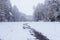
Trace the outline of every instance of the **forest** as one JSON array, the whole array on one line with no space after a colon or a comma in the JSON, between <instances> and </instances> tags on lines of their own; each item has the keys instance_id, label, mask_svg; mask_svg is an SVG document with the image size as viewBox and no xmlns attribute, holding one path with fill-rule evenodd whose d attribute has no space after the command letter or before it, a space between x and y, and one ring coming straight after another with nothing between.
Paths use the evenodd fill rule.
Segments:
<instances>
[{"instance_id":1,"label":"forest","mask_svg":"<svg viewBox=\"0 0 60 40\"><path fill-rule=\"evenodd\" d=\"M60 20L60 0L45 0L44 4L40 3L42 4L38 3L38 4L34 9L33 15L27 15L22 12L19 11L16 5L12 6L11 2L9 1L11 0L0 0L0 22L41 22L39 21L48 22L59 22Z\"/></svg>"}]
</instances>

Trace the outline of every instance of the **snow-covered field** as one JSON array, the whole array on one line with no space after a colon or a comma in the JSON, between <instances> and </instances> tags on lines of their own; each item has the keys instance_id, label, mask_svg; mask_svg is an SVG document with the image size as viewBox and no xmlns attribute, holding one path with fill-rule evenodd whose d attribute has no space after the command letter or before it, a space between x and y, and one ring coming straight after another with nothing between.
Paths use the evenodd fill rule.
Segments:
<instances>
[{"instance_id":1,"label":"snow-covered field","mask_svg":"<svg viewBox=\"0 0 60 40\"><path fill-rule=\"evenodd\" d=\"M60 40L60 23L58 22L35 22L37 23L33 22L10 22L12 23L8 22L6 23L2 22L1 24L0 22L0 39L5 40L25 40L29 39L32 40L33 38L29 33L29 31L23 29L23 24L27 23L33 28L40 32L44 35L46 36L51 40Z\"/></svg>"}]
</instances>

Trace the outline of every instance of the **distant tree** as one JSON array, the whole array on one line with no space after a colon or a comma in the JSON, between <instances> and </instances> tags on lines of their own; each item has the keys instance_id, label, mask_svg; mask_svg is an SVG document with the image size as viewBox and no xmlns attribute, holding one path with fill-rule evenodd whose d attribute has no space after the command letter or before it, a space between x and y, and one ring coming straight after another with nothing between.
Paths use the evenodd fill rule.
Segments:
<instances>
[{"instance_id":1,"label":"distant tree","mask_svg":"<svg viewBox=\"0 0 60 40\"><path fill-rule=\"evenodd\" d=\"M43 9L43 4L38 4L36 8L35 7L34 16L34 20L37 21L42 20L44 18Z\"/></svg>"},{"instance_id":2,"label":"distant tree","mask_svg":"<svg viewBox=\"0 0 60 40\"><path fill-rule=\"evenodd\" d=\"M37 39L40 40L50 40L48 38L41 33L30 27L32 26L25 24L24 24L23 28L26 29L30 29L30 31L31 35L35 37L36 39L35 40L37 40Z\"/></svg>"},{"instance_id":3,"label":"distant tree","mask_svg":"<svg viewBox=\"0 0 60 40\"><path fill-rule=\"evenodd\" d=\"M26 19L25 15L26 16L25 14L20 12L17 7L17 6L14 5L12 8L12 11L11 11L14 17L15 22L23 21L27 20Z\"/></svg>"},{"instance_id":4,"label":"distant tree","mask_svg":"<svg viewBox=\"0 0 60 40\"><path fill-rule=\"evenodd\" d=\"M26 15L26 21L32 22L33 20L34 22L33 16L34 15Z\"/></svg>"},{"instance_id":5,"label":"distant tree","mask_svg":"<svg viewBox=\"0 0 60 40\"><path fill-rule=\"evenodd\" d=\"M27 19L26 18L26 14L22 13L21 13L20 17L20 21L24 21L24 23Z\"/></svg>"},{"instance_id":6,"label":"distant tree","mask_svg":"<svg viewBox=\"0 0 60 40\"><path fill-rule=\"evenodd\" d=\"M14 21L20 21L20 17L19 19L20 13L17 7L15 5L12 7L12 11L11 11L14 17Z\"/></svg>"},{"instance_id":7,"label":"distant tree","mask_svg":"<svg viewBox=\"0 0 60 40\"><path fill-rule=\"evenodd\" d=\"M0 40L2 40L1 37Z\"/></svg>"}]
</instances>

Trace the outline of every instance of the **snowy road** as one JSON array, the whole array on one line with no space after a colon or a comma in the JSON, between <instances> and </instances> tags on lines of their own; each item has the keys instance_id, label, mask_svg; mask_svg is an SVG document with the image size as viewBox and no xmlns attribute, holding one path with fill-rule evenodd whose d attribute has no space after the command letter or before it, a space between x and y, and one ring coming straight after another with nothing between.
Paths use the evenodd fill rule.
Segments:
<instances>
[{"instance_id":1,"label":"snowy road","mask_svg":"<svg viewBox=\"0 0 60 40\"><path fill-rule=\"evenodd\" d=\"M3 40L27 40L27 38L31 38L33 37L31 36L30 36L28 31L23 29L22 27L24 26L22 25L26 23L24 22L25 23L21 22L22 23L19 22L15 23L17 22L11 23L6 22L8 23L2 23L4 22L0 23L0 38ZM50 22L51 23L47 22L42 22L38 23L40 22L35 23L33 22L28 22L30 23L27 22L30 26L40 32L46 36L51 40L60 40L60 23L59 22L55 23L57 22L52 23ZM31 40L33 39L29 39Z\"/></svg>"}]
</instances>

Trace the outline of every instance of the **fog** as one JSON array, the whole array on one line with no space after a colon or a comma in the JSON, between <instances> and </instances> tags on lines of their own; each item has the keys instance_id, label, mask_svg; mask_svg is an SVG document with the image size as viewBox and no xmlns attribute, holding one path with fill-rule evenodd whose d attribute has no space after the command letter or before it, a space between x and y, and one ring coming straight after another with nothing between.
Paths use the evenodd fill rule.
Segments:
<instances>
[{"instance_id":1,"label":"fog","mask_svg":"<svg viewBox=\"0 0 60 40\"><path fill-rule=\"evenodd\" d=\"M39 3L44 3L44 0L11 0L12 5L16 5L20 12L25 13L27 15L32 15L33 13L33 9L34 11L33 7L34 7Z\"/></svg>"}]
</instances>

